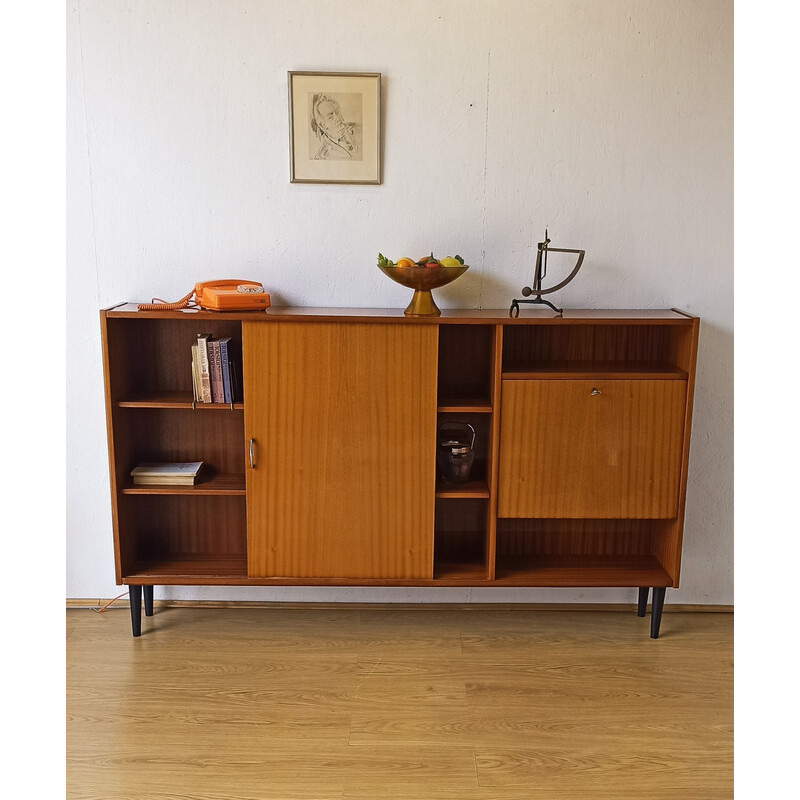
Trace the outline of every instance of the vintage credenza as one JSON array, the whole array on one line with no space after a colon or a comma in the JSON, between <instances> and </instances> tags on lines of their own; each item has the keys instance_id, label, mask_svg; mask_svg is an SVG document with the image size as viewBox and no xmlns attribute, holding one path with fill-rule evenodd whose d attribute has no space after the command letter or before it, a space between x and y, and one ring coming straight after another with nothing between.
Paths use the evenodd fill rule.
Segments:
<instances>
[{"instance_id":1,"label":"vintage credenza","mask_svg":"<svg viewBox=\"0 0 800 800\"><path fill-rule=\"evenodd\" d=\"M440 317L406 317L401 310L273 308L265 312L144 311L128 303L101 311L116 579L130 588L133 635L141 633L141 605L152 615L154 585L248 585L576 587L638 587L641 616L653 589L650 635L657 638L666 589L679 583L699 318L677 310L525 310L516 318L501 310L443 311ZM201 403L194 400L190 347L201 332L238 344L241 396L229 403ZM472 468L467 482L444 483L437 472L438 431L445 422L468 422L475 431ZM206 465L198 483L188 486L143 486L132 483L131 468L143 462L200 462Z\"/></svg>"}]
</instances>

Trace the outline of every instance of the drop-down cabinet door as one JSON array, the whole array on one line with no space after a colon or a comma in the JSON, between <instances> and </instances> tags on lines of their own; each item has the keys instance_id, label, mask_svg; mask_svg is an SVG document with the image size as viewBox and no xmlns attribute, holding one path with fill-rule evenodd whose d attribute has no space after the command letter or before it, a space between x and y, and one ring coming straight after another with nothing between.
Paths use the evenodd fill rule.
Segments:
<instances>
[{"instance_id":1,"label":"drop-down cabinet door","mask_svg":"<svg viewBox=\"0 0 800 800\"><path fill-rule=\"evenodd\" d=\"M283 577L334 582L431 579L433 571L433 535L435 492L437 325L337 321L291 322L243 322L247 511L248 572L249 577Z\"/></svg>"},{"instance_id":2,"label":"drop-down cabinet door","mask_svg":"<svg viewBox=\"0 0 800 800\"><path fill-rule=\"evenodd\" d=\"M677 516L680 484L687 387L686 380L507 380L503 381L498 516L509 518L571 518L668 519Z\"/></svg>"}]
</instances>

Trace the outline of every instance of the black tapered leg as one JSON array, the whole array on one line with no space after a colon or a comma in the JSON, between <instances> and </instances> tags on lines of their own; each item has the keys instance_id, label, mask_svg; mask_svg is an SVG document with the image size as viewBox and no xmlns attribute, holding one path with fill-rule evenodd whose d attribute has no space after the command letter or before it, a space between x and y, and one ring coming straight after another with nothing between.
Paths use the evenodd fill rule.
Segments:
<instances>
[{"instance_id":1,"label":"black tapered leg","mask_svg":"<svg viewBox=\"0 0 800 800\"><path fill-rule=\"evenodd\" d=\"M639 587L638 594L638 616L643 618L646 614L646 611L649 594L649 587Z\"/></svg>"},{"instance_id":2,"label":"black tapered leg","mask_svg":"<svg viewBox=\"0 0 800 800\"><path fill-rule=\"evenodd\" d=\"M651 626L650 637L654 639L658 638L665 597L666 591L666 587L653 587L653 594L651 616Z\"/></svg>"},{"instance_id":3,"label":"black tapered leg","mask_svg":"<svg viewBox=\"0 0 800 800\"><path fill-rule=\"evenodd\" d=\"M141 635L141 617L142 595L142 585L129 585L129 591L132 634L135 638Z\"/></svg>"},{"instance_id":4,"label":"black tapered leg","mask_svg":"<svg viewBox=\"0 0 800 800\"><path fill-rule=\"evenodd\" d=\"M151 585L144 585L143 589L144 607L145 615L149 617L153 615L154 587Z\"/></svg>"}]
</instances>

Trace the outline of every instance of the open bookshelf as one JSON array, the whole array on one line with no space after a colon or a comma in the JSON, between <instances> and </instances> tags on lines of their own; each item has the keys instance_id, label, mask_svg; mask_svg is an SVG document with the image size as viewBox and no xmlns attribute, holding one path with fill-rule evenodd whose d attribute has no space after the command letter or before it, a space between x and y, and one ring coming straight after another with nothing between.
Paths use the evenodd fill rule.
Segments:
<instances>
[{"instance_id":1,"label":"open bookshelf","mask_svg":"<svg viewBox=\"0 0 800 800\"><path fill-rule=\"evenodd\" d=\"M241 323L235 320L199 318L176 313L169 317L142 315L104 317L104 345L106 365L107 417L112 436L110 450L117 559L117 580L127 582L160 583L180 581L204 582L210 576L234 578L246 576L246 497L243 404L196 403L192 383L191 349L199 332L241 340ZM129 473L137 465L149 462L185 462L204 461L204 467L194 485L135 485Z\"/></svg>"}]
</instances>

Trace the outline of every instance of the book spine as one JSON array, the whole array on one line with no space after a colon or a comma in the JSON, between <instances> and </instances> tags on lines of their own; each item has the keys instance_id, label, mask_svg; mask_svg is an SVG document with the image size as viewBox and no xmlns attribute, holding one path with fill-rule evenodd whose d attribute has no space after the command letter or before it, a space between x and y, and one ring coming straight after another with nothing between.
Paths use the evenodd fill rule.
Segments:
<instances>
[{"instance_id":1,"label":"book spine","mask_svg":"<svg viewBox=\"0 0 800 800\"><path fill-rule=\"evenodd\" d=\"M220 357L220 347L218 341L212 339L208 343L210 366L210 374L212 401L215 403L224 403L224 397Z\"/></svg>"},{"instance_id":2,"label":"book spine","mask_svg":"<svg viewBox=\"0 0 800 800\"><path fill-rule=\"evenodd\" d=\"M224 338L219 340L220 360L223 388L223 402L229 404L233 402L233 397L231 389L229 351L228 346L229 338Z\"/></svg>"},{"instance_id":3,"label":"book spine","mask_svg":"<svg viewBox=\"0 0 800 800\"><path fill-rule=\"evenodd\" d=\"M192 377L193 398L196 403L201 400L200 374L198 348L198 345L192 345L191 348L192 361L191 365Z\"/></svg>"},{"instance_id":4,"label":"book spine","mask_svg":"<svg viewBox=\"0 0 800 800\"><path fill-rule=\"evenodd\" d=\"M198 353L200 369L201 397L201 401L205 403L212 403L211 391L210 370L208 347L209 334L198 334Z\"/></svg>"},{"instance_id":5,"label":"book spine","mask_svg":"<svg viewBox=\"0 0 800 800\"><path fill-rule=\"evenodd\" d=\"M242 364L241 343L235 340L231 340L228 347L229 357L231 388L232 398L233 402L241 402L243 399L242 375L241 370Z\"/></svg>"},{"instance_id":6,"label":"book spine","mask_svg":"<svg viewBox=\"0 0 800 800\"><path fill-rule=\"evenodd\" d=\"M241 398L238 371L238 363L234 358L229 361L231 385L232 399L233 402L238 402Z\"/></svg>"}]
</instances>

